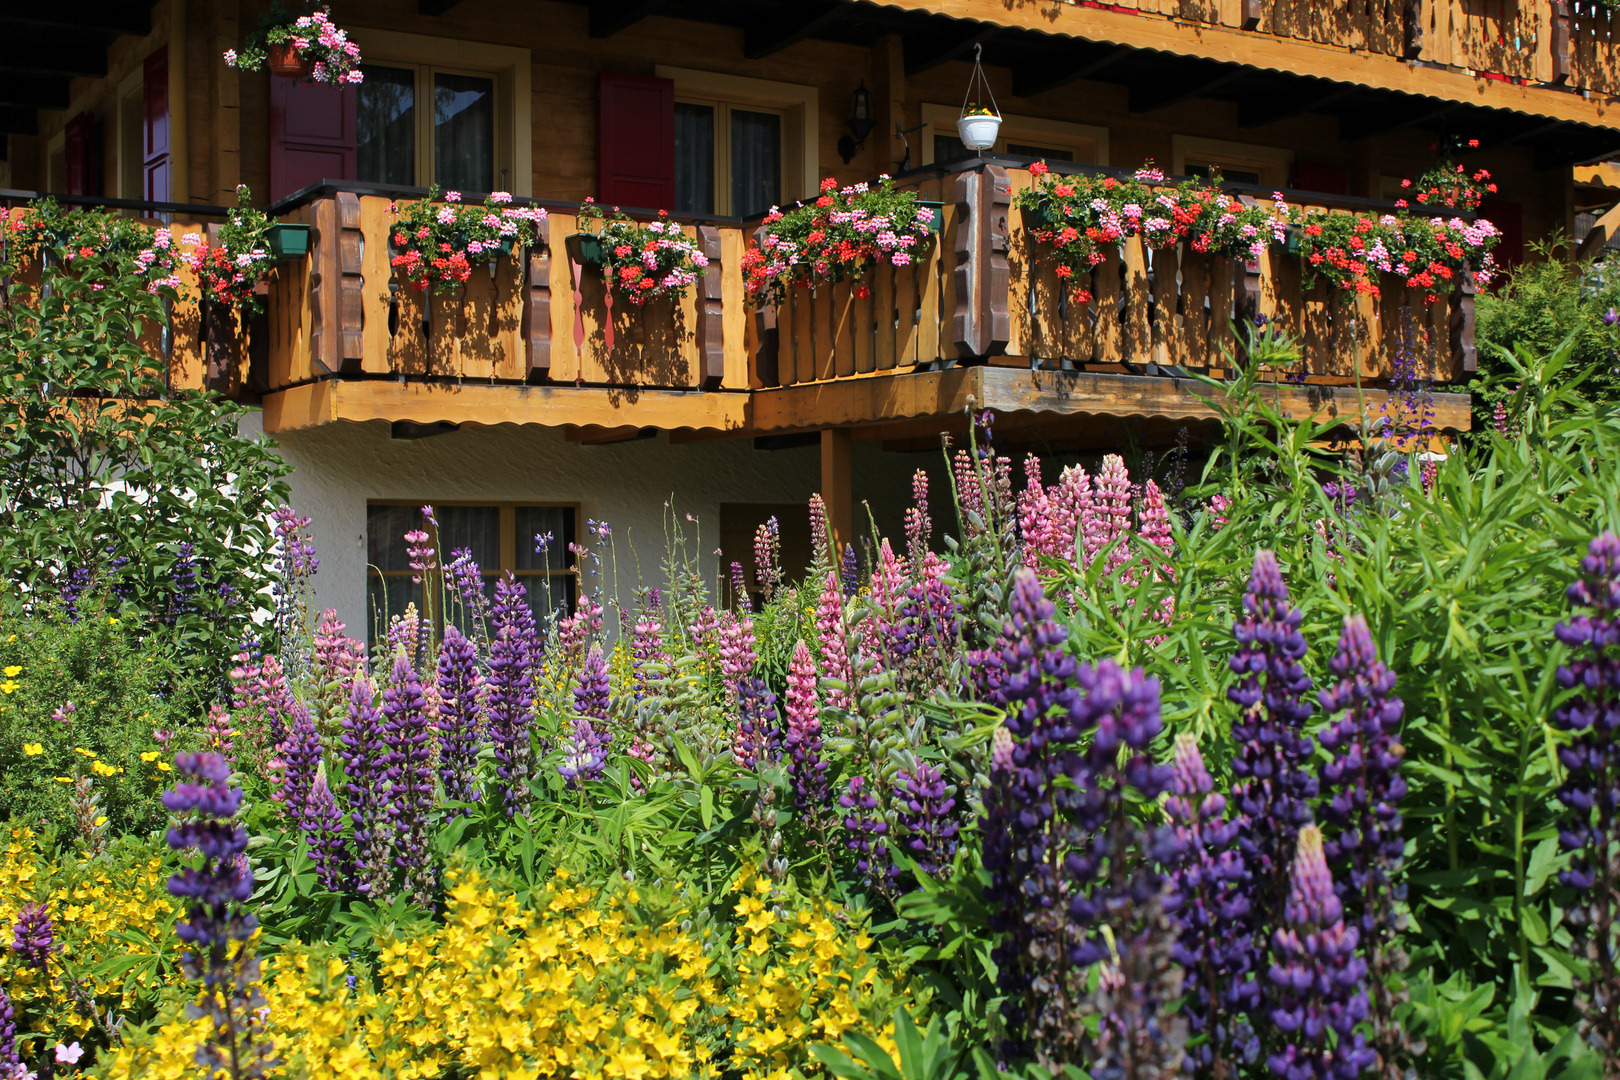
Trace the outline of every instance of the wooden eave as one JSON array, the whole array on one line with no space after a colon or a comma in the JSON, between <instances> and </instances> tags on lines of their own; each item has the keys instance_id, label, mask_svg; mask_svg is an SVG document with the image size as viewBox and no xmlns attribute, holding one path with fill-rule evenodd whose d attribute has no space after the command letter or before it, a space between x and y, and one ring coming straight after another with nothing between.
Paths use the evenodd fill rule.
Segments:
<instances>
[{"instance_id":1,"label":"wooden eave","mask_svg":"<svg viewBox=\"0 0 1620 1080\"><path fill-rule=\"evenodd\" d=\"M842 380L747 392L705 392L562 386L523 386L413 381L328 379L265 396L264 429L273 434L336 422L401 421L416 423L526 424L624 431L647 428L725 437L794 433L833 428L892 425L909 421L950 421L971 407L1034 420L1092 416L1146 421L1207 422L1220 418L1211 398L1220 392L1195 379L1086 372L1034 371L1000 366L977 366ZM1391 399L1388 391L1339 386L1268 384L1262 392L1285 414L1356 425L1363 405L1371 414ZM1434 426L1445 431L1468 431L1471 421L1468 394L1434 393Z\"/></svg>"}]
</instances>

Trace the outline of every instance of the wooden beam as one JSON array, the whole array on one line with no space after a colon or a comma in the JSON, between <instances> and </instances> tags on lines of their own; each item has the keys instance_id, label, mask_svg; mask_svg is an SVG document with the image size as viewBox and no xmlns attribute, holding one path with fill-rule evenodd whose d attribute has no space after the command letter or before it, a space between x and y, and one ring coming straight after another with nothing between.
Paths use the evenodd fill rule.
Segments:
<instances>
[{"instance_id":1,"label":"wooden beam","mask_svg":"<svg viewBox=\"0 0 1620 1080\"><path fill-rule=\"evenodd\" d=\"M461 0L418 0L418 13L423 16L436 17L445 14L457 5Z\"/></svg>"},{"instance_id":2,"label":"wooden beam","mask_svg":"<svg viewBox=\"0 0 1620 1080\"><path fill-rule=\"evenodd\" d=\"M668 431L690 428L746 432L749 399L746 393L712 393L596 387L344 379L338 378L309 383L266 395L263 400L265 431L270 432L302 429L328 423L407 420L419 423L447 422L490 426L506 423L558 427L570 424L608 429L651 427Z\"/></svg>"},{"instance_id":3,"label":"wooden beam","mask_svg":"<svg viewBox=\"0 0 1620 1080\"><path fill-rule=\"evenodd\" d=\"M854 503L852 485L852 448L850 432L847 428L832 428L821 432L821 494L827 510L830 538L836 551L842 551L844 545L854 543Z\"/></svg>"},{"instance_id":4,"label":"wooden beam","mask_svg":"<svg viewBox=\"0 0 1620 1080\"><path fill-rule=\"evenodd\" d=\"M950 61L960 58L974 47L996 36L1000 31L999 27L992 25L975 25L969 30L944 41L933 39L925 49L914 50L908 46L905 69L906 77L913 77Z\"/></svg>"},{"instance_id":5,"label":"wooden beam","mask_svg":"<svg viewBox=\"0 0 1620 1080\"><path fill-rule=\"evenodd\" d=\"M34 135L38 132L37 111L32 108L9 106L0 106L0 134Z\"/></svg>"},{"instance_id":6,"label":"wooden beam","mask_svg":"<svg viewBox=\"0 0 1620 1080\"><path fill-rule=\"evenodd\" d=\"M69 92L70 80L66 77L31 76L27 77L0 75L0 104L33 108L67 109L70 103Z\"/></svg>"},{"instance_id":7,"label":"wooden beam","mask_svg":"<svg viewBox=\"0 0 1620 1080\"><path fill-rule=\"evenodd\" d=\"M1340 117L1340 138L1346 142L1353 142L1413 127L1417 127L1441 118L1458 108L1461 103L1448 102L1431 108L1423 109L1408 105L1391 110L1370 114L1359 114L1353 118Z\"/></svg>"},{"instance_id":8,"label":"wooden beam","mask_svg":"<svg viewBox=\"0 0 1620 1080\"><path fill-rule=\"evenodd\" d=\"M657 434L656 428L627 425L612 428L605 428L598 426L582 427L568 424L564 430L565 440L583 445L609 445L652 438Z\"/></svg>"},{"instance_id":9,"label":"wooden beam","mask_svg":"<svg viewBox=\"0 0 1620 1080\"><path fill-rule=\"evenodd\" d=\"M664 0L591 0L589 7L589 36L598 39L611 37L657 11L663 4Z\"/></svg>"},{"instance_id":10,"label":"wooden beam","mask_svg":"<svg viewBox=\"0 0 1620 1080\"><path fill-rule=\"evenodd\" d=\"M1233 68L1213 77L1206 77L1184 82L1168 84L1161 82L1150 85L1132 84L1129 89L1129 112L1134 113L1146 113L1204 96L1249 73L1241 68Z\"/></svg>"},{"instance_id":11,"label":"wooden beam","mask_svg":"<svg viewBox=\"0 0 1620 1080\"><path fill-rule=\"evenodd\" d=\"M1021 97L1031 97L1095 76L1136 51L1128 46L1117 46L1098 58L1083 63L1068 65L1029 65L1014 70L1013 95Z\"/></svg>"},{"instance_id":12,"label":"wooden beam","mask_svg":"<svg viewBox=\"0 0 1620 1080\"><path fill-rule=\"evenodd\" d=\"M1313 42L1181 19L1144 18L1140 12L1114 5L1010 3L1006 0L883 0L887 8L990 23L1005 28L1028 30L1056 37L1128 46L1285 72L1305 72L1326 79L1482 107L1567 119L1598 126L1609 125L1613 109L1606 95L1595 95L1589 100L1561 89L1481 79L1459 69L1413 66L1402 58L1346 49L1326 48Z\"/></svg>"},{"instance_id":13,"label":"wooden beam","mask_svg":"<svg viewBox=\"0 0 1620 1080\"><path fill-rule=\"evenodd\" d=\"M104 78L107 73L107 36L103 35L42 31L28 31L6 36L5 55L0 60L0 68L10 74Z\"/></svg>"},{"instance_id":14,"label":"wooden beam","mask_svg":"<svg viewBox=\"0 0 1620 1080\"><path fill-rule=\"evenodd\" d=\"M16 4L0 18L0 32L9 33L11 28L40 28L106 32L119 35L145 36L151 32L151 4L126 0L76 0L70 4Z\"/></svg>"},{"instance_id":15,"label":"wooden beam","mask_svg":"<svg viewBox=\"0 0 1620 1080\"><path fill-rule=\"evenodd\" d=\"M1356 92L1358 88L1353 86L1341 86L1325 94L1272 94L1261 97L1245 99L1239 105L1238 125L1243 128L1251 128L1263 126L1317 111Z\"/></svg>"},{"instance_id":16,"label":"wooden beam","mask_svg":"<svg viewBox=\"0 0 1620 1080\"><path fill-rule=\"evenodd\" d=\"M851 10L854 5L852 0L823 0L797 10L797 18L791 19L779 17L751 25L745 31L744 54L747 59L762 59L814 35Z\"/></svg>"}]
</instances>

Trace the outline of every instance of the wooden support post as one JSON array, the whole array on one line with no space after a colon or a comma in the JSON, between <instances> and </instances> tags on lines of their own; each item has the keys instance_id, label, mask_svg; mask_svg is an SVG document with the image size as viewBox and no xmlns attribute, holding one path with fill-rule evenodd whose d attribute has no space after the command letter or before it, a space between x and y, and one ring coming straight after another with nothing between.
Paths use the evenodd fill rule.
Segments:
<instances>
[{"instance_id":1,"label":"wooden support post","mask_svg":"<svg viewBox=\"0 0 1620 1080\"><path fill-rule=\"evenodd\" d=\"M984 165L957 176L955 198L958 213L954 241L957 264L954 272L955 310L952 322L953 342L964 356L980 357L1004 353L1010 332L1008 245L1008 220L1012 190L1005 169L994 165Z\"/></svg>"},{"instance_id":2,"label":"wooden support post","mask_svg":"<svg viewBox=\"0 0 1620 1080\"><path fill-rule=\"evenodd\" d=\"M699 226L698 231L698 245L708 259L708 271L698 282L697 344L701 361L700 388L711 391L719 389L724 377L723 315L721 300L722 255L720 231L712 226Z\"/></svg>"},{"instance_id":3,"label":"wooden support post","mask_svg":"<svg viewBox=\"0 0 1620 1080\"><path fill-rule=\"evenodd\" d=\"M854 542L853 514L854 508L852 485L852 447L851 430L847 428L834 428L821 431L821 494L827 510L829 527L835 550L841 553L843 546Z\"/></svg>"},{"instance_id":4,"label":"wooden support post","mask_svg":"<svg viewBox=\"0 0 1620 1080\"><path fill-rule=\"evenodd\" d=\"M538 221L538 238L528 255L528 297L523 311L528 330L524 336L526 356L526 383L542 383L549 377L551 362L551 344L554 330L552 311L552 253L549 218Z\"/></svg>"},{"instance_id":5,"label":"wooden support post","mask_svg":"<svg viewBox=\"0 0 1620 1080\"><path fill-rule=\"evenodd\" d=\"M312 253L311 300L314 311L310 353L315 374L359 373L364 354L362 239L358 196L344 191L333 198L318 200L315 205Z\"/></svg>"}]
</instances>

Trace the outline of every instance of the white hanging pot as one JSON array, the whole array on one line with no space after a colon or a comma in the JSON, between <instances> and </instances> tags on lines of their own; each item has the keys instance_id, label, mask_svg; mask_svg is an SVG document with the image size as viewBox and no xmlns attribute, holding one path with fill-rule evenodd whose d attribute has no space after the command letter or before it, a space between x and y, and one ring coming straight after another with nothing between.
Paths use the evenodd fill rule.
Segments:
<instances>
[{"instance_id":1,"label":"white hanging pot","mask_svg":"<svg viewBox=\"0 0 1620 1080\"><path fill-rule=\"evenodd\" d=\"M991 149L997 141L1001 118L992 114L966 115L959 118L957 125L960 140L970 150L979 151Z\"/></svg>"}]
</instances>

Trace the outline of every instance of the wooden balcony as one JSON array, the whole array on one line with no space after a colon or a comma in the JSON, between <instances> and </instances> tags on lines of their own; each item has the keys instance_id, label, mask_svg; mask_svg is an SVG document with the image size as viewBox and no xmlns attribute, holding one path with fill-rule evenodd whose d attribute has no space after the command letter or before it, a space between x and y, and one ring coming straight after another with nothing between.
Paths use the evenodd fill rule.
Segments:
<instances>
[{"instance_id":1,"label":"wooden balcony","mask_svg":"<svg viewBox=\"0 0 1620 1080\"><path fill-rule=\"evenodd\" d=\"M710 272L679 304L605 305L599 273L571 259L565 238L577 228L575 207L553 203L539 241L522 261L501 259L446 297L418 293L395 279L388 262L389 194L330 189L283 215L313 225L310 256L281 270L269 287L264 396L267 429L284 430L343 419L567 425L597 430L690 429L738 434L943 416L967 393L1011 392L1020 409L1208 419L1208 391L1187 374L1223 375L1240 349L1231 324L1260 312L1301 340L1305 364L1279 392L1299 397L1299 409L1332 412L1333 387L1385 387L1403 325L1427 340L1425 376L1449 383L1472 369L1472 295L1461 293L1429 308L1394 279L1378 299L1302 289L1300 259L1275 247L1253 264L1126 242L1092 273L1093 303L1076 305L1041 262L1011 197L1031 176L1011 160L912 174L903 181L944 206L939 239L909 267L880 267L866 280L867 296L849 284L793 291L782 307L749 308L744 291L740 257L756 226L714 220L684 226L710 256ZM1442 395L1442 425L1467 428L1467 395ZM1039 372L1052 400L1032 398L1007 379Z\"/></svg>"}]
</instances>

